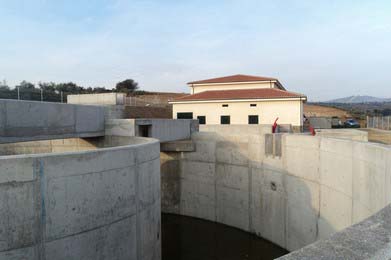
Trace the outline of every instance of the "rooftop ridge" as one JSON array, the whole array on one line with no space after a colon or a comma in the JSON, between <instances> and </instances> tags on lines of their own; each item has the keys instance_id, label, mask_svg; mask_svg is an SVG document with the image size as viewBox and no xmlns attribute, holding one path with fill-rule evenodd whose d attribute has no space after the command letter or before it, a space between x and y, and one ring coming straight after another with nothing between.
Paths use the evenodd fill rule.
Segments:
<instances>
[{"instance_id":1,"label":"rooftop ridge","mask_svg":"<svg viewBox=\"0 0 391 260\"><path fill-rule=\"evenodd\" d=\"M248 82L267 81L278 81L278 79L270 77L259 76L255 76L242 74L237 74L233 75L213 78L208 79L195 81L189 82L186 84L195 84L214 83L221 83Z\"/></svg>"}]
</instances>

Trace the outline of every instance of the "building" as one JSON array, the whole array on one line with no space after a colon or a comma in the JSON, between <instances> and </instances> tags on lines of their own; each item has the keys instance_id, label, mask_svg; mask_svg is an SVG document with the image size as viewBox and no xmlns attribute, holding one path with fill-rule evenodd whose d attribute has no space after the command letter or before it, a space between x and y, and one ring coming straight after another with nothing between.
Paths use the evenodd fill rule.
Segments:
<instances>
[{"instance_id":1,"label":"building","mask_svg":"<svg viewBox=\"0 0 391 260\"><path fill-rule=\"evenodd\" d=\"M283 125L290 125L295 129L301 129L303 122L303 104L307 99L305 95L287 91L279 81L274 78L243 75L235 75L192 82L187 83L191 89L190 95L174 99L170 102L173 106L173 119L198 119L201 124L273 124L278 117L278 124Z\"/></svg>"}]
</instances>

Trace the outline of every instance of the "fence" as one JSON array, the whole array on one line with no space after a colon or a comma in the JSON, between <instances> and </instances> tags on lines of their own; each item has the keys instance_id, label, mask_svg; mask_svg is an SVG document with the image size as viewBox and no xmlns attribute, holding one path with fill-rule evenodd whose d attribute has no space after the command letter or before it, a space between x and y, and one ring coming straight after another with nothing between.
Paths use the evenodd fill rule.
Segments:
<instances>
[{"instance_id":1,"label":"fence","mask_svg":"<svg viewBox=\"0 0 391 260\"><path fill-rule=\"evenodd\" d=\"M97 93L75 93L59 91L47 91L40 89L36 88L32 89L22 88L4 89L0 88L0 99L5 99L28 100L33 101L56 102L67 103L67 95L88 94L99 94ZM168 100L171 98L166 96L152 95L145 95L141 96L130 96L124 97L124 105L129 106L138 106L165 107L169 107Z\"/></svg>"},{"instance_id":2,"label":"fence","mask_svg":"<svg viewBox=\"0 0 391 260\"><path fill-rule=\"evenodd\" d=\"M375 128L385 130L391 130L391 116L381 116L375 117L368 116L367 119L367 127L370 128Z\"/></svg>"},{"instance_id":3,"label":"fence","mask_svg":"<svg viewBox=\"0 0 391 260\"><path fill-rule=\"evenodd\" d=\"M71 94L73 94L72 93L60 91L45 91L41 89L26 89L15 88L11 89L0 89L0 99L4 99L27 100L33 101L52 102L57 102L66 103L67 101L67 96Z\"/></svg>"}]
</instances>

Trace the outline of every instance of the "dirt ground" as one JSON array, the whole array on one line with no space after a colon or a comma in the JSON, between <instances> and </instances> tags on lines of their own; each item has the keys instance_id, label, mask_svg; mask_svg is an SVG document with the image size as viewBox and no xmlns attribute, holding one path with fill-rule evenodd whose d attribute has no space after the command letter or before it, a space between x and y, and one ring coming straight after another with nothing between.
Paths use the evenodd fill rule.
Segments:
<instances>
[{"instance_id":1,"label":"dirt ground","mask_svg":"<svg viewBox=\"0 0 391 260\"><path fill-rule=\"evenodd\" d=\"M370 142L374 142L391 145L391 131L382 130L376 129L371 129L365 128L367 129L362 129L360 130L368 132L368 139Z\"/></svg>"},{"instance_id":2,"label":"dirt ground","mask_svg":"<svg viewBox=\"0 0 391 260\"><path fill-rule=\"evenodd\" d=\"M341 109L325 106L304 104L304 113L306 117L333 117L335 116L340 118L344 120L351 117L351 115L346 111Z\"/></svg>"}]
</instances>

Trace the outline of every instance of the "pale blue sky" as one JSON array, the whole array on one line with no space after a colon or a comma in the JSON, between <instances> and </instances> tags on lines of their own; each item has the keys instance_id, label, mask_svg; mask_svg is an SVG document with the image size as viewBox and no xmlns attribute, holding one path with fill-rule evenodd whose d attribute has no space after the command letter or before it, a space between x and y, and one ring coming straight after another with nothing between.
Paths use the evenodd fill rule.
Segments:
<instances>
[{"instance_id":1,"label":"pale blue sky","mask_svg":"<svg viewBox=\"0 0 391 260\"><path fill-rule=\"evenodd\" d=\"M189 81L234 74L245 74L277 77L290 90L307 94L310 100L323 100L351 95L370 95L391 98L391 0L343 1L236 0L214 1L201 0L121 1L96 0L92 1L52 0L21 1L15 0L0 0L0 79L6 79L11 86L23 80L64 82L72 81L85 86L101 86L112 87L120 80L132 78L139 82L142 89L154 91L188 91L185 83Z\"/></svg>"}]
</instances>

